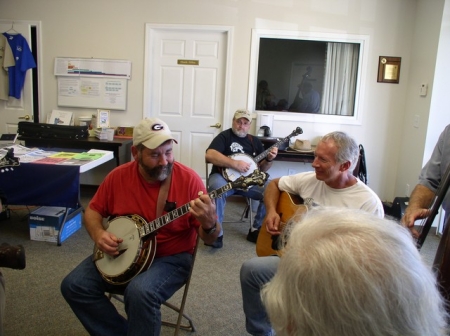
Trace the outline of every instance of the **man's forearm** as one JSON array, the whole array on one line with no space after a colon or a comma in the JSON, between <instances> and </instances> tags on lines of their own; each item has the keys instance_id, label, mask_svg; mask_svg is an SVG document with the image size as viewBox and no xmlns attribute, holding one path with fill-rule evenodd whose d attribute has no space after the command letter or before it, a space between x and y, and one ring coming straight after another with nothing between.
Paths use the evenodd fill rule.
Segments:
<instances>
[{"instance_id":1,"label":"man's forearm","mask_svg":"<svg viewBox=\"0 0 450 336\"><path fill-rule=\"evenodd\" d=\"M222 154L215 150L211 150L208 150L205 157L207 161L219 167L233 168L233 165L236 161Z\"/></svg>"},{"instance_id":2,"label":"man's forearm","mask_svg":"<svg viewBox=\"0 0 450 336\"><path fill-rule=\"evenodd\" d=\"M95 237L97 236L100 231L104 231L103 224L103 219L101 215L95 211L93 210L88 206L85 211L84 218L85 227L89 235L94 242L95 242Z\"/></svg>"},{"instance_id":3,"label":"man's forearm","mask_svg":"<svg viewBox=\"0 0 450 336\"><path fill-rule=\"evenodd\" d=\"M435 193L427 187L419 184L417 184L410 196L408 208L413 209L428 209L432 204L432 202L435 196Z\"/></svg>"},{"instance_id":4,"label":"man's forearm","mask_svg":"<svg viewBox=\"0 0 450 336\"><path fill-rule=\"evenodd\" d=\"M275 180L270 181L265 190L264 195L264 202L266 209L267 213L274 211L276 211L277 204L280 196L280 191L278 187L278 184L279 178L273 179Z\"/></svg>"},{"instance_id":5,"label":"man's forearm","mask_svg":"<svg viewBox=\"0 0 450 336\"><path fill-rule=\"evenodd\" d=\"M265 172L270 169L270 168L272 165L272 161L267 161L265 158L260 164L259 168L260 168L261 171Z\"/></svg>"}]
</instances>

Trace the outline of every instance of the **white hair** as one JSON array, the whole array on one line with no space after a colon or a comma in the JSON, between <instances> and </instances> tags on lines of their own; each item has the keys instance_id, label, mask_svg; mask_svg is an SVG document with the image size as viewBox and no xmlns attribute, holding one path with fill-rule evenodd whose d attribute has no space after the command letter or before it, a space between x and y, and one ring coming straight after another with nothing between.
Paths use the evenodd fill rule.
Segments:
<instances>
[{"instance_id":1,"label":"white hair","mask_svg":"<svg viewBox=\"0 0 450 336\"><path fill-rule=\"evenodd\" d=\"M272 280L262 290L262 298L274 329L279 336L310 335L324 336L333 335L359 336L368 335L425 335L429 336L446 334L446 313L444 301L437 288L435 276L423 262L409 232L397 223L357 210L330 208L323 207L309 211L302 220L293 226L276 274Z\"/></svg>"},{"instance_id":2,"label":"white hair","mask_svg":"<svg viewBox=\"0 0 450 336\"><path fill-rule=\"evenodd\" d=\"M343 132L336 131L327 134L322 137L320 141L325 142L332 140L335 144L338 149L335 158L338 163L350 162L349 172L353 172L358 162L359 156L359 147L355 140L347 134Z\"/></svg>"}]
</instances>

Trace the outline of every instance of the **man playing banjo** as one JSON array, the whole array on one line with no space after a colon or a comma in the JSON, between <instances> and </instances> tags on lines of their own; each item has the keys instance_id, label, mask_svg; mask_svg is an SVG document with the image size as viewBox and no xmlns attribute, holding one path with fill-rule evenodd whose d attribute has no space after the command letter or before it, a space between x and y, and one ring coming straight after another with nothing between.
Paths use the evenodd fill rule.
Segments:
<instances>
[{"instance_id":1,"label":"man playing banjo","mask_svg":"<svg viewBox=\"0 0 450 336\"><path fill-rule=\"evenodd\" d=\"M248 110L240 109L235 112L233 119L231 128L223 131L215 137L206 151L206 161L212 163L213 165L209 179L208 191L216 189L223 186L230 180L234 179L239 175L246 175L250 173L255 169L265 172L271 167L272 161L277 155L278 147L273 147L265 158L259 162L254 162L253 158L257 156L264 151L263 145L258 138L248 134L251 124L252 119L251 114ZM265 214L265 208L263 202L262 203L264 187L254 186L247 191L239 190L230 190L216 200L216 207L219 224L223 222L225 203L226 205L226 198L234 194L242 195L249 198L261 201L258 208L252 228L250 228L247 236L247 240L256 243L260 227ZM221 248L223 245L223 231L221 230L217 239L213 244L205 243L215 248Z\"/></svg>"},{"instance_id":2,"label":"man playing banjo","mask_svg":"<svg viewBox=\"0 0 450 336\"><path fill-rule=\"evenodd\" d=\"M118 286L105 280L102 273L90 256L80 263L61 283L61 293L90 335L159 335L161 326L160 305L171 297L185 283L192 265L192 254L195 248L197 233L205 243L213 243L221 230L220 224L216 220L216 213L214 203L206 193L205 187L200 177L191 169L175 161L172 150L174 139L166 123L156 118L142 120L134 129L132 153L135 160L115 168L104 180L85 211L84 224L97 249L113 262L121 262L130 251L133 244L140 240L137 233L132 240L129 234L116 235L106 230L102 224L104 218L112 218L121 219L131 215L142 217L148 222L186 203L188 209L185 215L178 217L157 231L155 256L150 266L127 281L120 278L122 283L127 282L124 294L125 308L128 320L121 316L104 292L116 292Z\"/></svg>"}]
</instances>

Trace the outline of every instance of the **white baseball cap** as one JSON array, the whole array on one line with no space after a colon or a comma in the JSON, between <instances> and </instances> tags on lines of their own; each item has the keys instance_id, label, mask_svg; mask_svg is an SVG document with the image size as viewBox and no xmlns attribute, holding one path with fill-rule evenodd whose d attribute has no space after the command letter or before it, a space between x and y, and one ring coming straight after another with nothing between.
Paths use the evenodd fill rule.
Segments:
<instances>
[{"instance_id":1,"label":"white baseball cap","mask_svg":"<svg viewBox=\"0 0 450 336\"><path fill-rule=\"evenodd\" d=\"M234 119L246 118L248 121L252 121L252 117L250 112L248 110L244 109L240 109L236 111L234 115Z\"/></svg>"},{"instance_id":2,"label":"white baseball cap","mask_svg":"<svg viewBox=\"0 0 450 336\"><path fill-rule=\"evenodd\" d=\"M173 137L170 130L168 126L165 122L160 119L156 118L145 118L134 128L133 133L133 145L135 146L141 144L150 149L155 149L168 140L172 140L178 143Z\"/></svg>"}]
</instances>

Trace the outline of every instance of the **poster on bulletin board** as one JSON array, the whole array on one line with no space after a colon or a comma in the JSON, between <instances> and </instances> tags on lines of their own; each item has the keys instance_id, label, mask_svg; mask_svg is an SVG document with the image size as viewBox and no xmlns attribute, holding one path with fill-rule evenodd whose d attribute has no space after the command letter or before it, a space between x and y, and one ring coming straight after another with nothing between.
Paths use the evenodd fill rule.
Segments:
<instances>
[{"instance_id":1,"label":"poster on bulletin board","mask_svg":"<svg viewBox=\"0 0 450 336\"><path fill-rule=\"evenodd\" d=\"M128 80L131 76L131 62L127 61L119 60L87 59L65 58L56 58L54 73L57 77L58 85L58 106L94 108L99 109L125 110L127 101L127 85Z\"/></svg>"}]
</instances>

